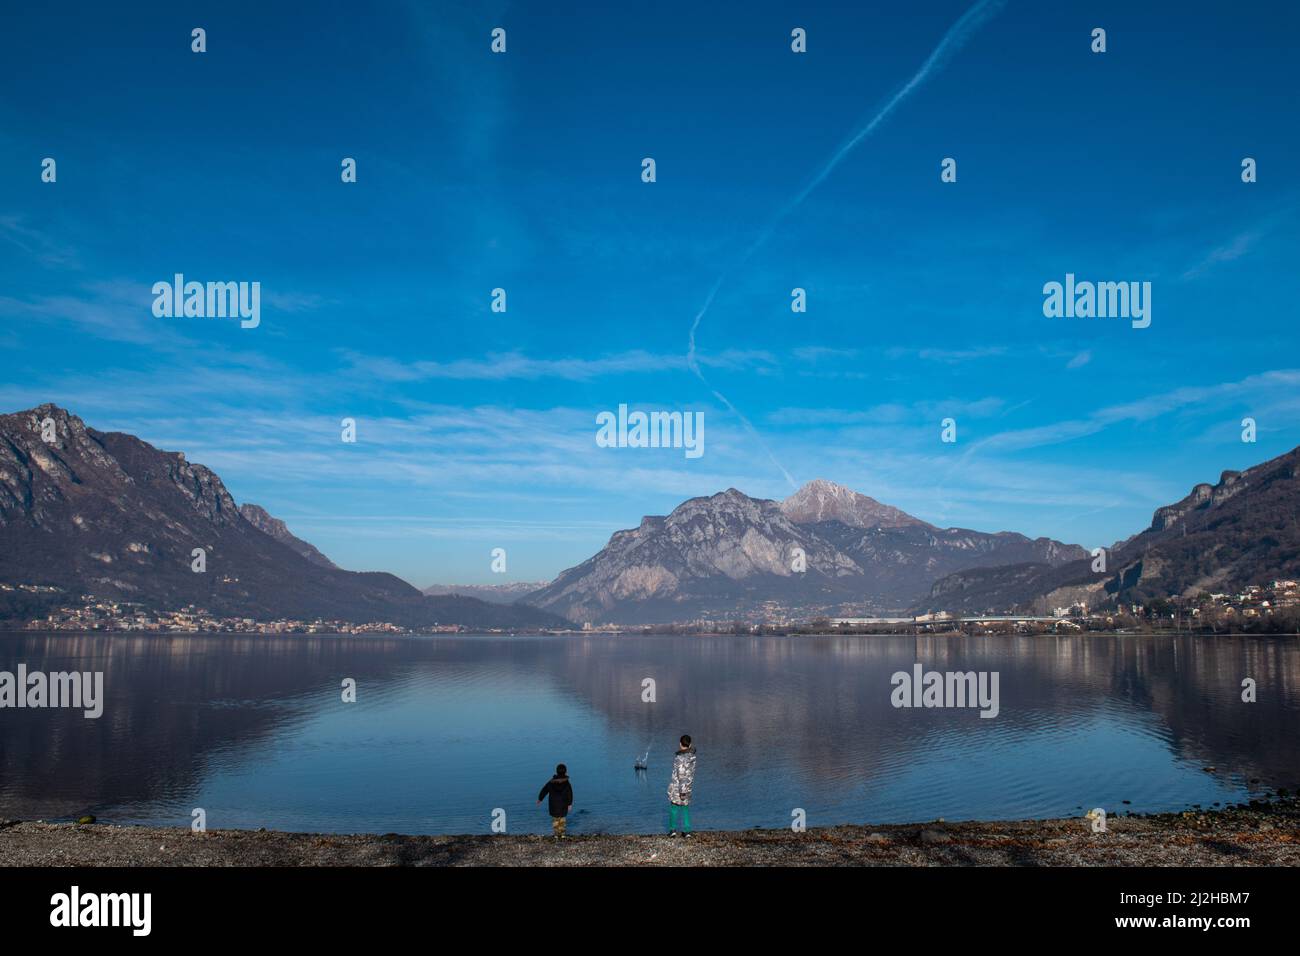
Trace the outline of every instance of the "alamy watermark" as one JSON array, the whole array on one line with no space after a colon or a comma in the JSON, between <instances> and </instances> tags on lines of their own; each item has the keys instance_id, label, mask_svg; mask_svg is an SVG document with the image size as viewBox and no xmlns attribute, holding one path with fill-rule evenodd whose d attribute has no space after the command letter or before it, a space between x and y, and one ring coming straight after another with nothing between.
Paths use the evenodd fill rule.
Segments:
<instances>
[{"instance_id":1,"label":"alamy watermark","mask_svg":"<svg viewBox=\"0 0 1300 956\"><path fill-rule=\"evenodd\" d=\"M895 708L912 707L937 708L980 708L980 718L993 718L999 714L999 672L951 672L924 671L922 663L917 662L911 673L904 671L895 672L890 678L894 689L891 693L891 703Z\"/></svg>"},{"instance_id":2,"label":"alamy watermark","mask_svg":"<svg viewBox=\"0 0 1300 956\"><path fill-rule=\"evenodd\" d=\"M81 892L79 886L73 885L68 893L55 893L50 900L51 907L50 926L61 928L92 927L129 927L135 937L149 936L151 929L151 893L105 893Z\"/></svg>"},{"instance_id":3,"label":"alamy watermark","mask_svg":"<svg viewBox=\"0 0 1300 956\"><path fill-rule=\"evenodd\" d=\"M1043 285L1043 315L1049 318L1129 318L1133 328L1147 328L1151 322L1151 282L1076 281L1074 273L1066 273L1064 284L1056 281L1049 281Z\"/></svg>"},{"instance_id":4,"label":"alamy watermark","mask_svg":"<svg viewBox=\"0 0 1300 956\"><path fill-rule=\"evenodd\" d=\"M240 328L251 329L260 325L260 281L210 282L186 281L182 273L176 273L171 282L161 281L154 283L151 290L154 296L153 315L160 318L183 317L213 318L240 317Z\"/></svg>"},{"instance_id":5,"label":"alamy watermark","mask_svg":"<svg viewBox=\"0 0 1300 956\"><path fill-rule=\"evenodd\" d=\"M700 458L704 452L704 415L703 411L689 412L671 411L629 412L627 404L619 404L617 414L605 410L597 414L596 422L599 427L596 436L596 446L606 448L683 448L687 459Z\"/></svg>"},{"instance_id":6,"label":"alamy watermark","mask_svg":"<svg viewBox=\"0 0 1300 956\"><path fill-rule=\"evenodd\" d=\"M83 709L85 719L98 719L103 713L103 672L54 672L28 671L25 664L18 664L17 673L0 670L0 708L66 708Z\"/></svg>"}]
</instances>

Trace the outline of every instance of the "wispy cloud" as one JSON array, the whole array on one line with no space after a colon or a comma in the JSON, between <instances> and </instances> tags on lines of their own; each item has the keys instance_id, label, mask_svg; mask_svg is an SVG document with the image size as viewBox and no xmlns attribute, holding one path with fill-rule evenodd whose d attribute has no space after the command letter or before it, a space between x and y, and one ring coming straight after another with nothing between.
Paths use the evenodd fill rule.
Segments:
<instances>
[{"instance_id":1,"label":"wispy cloud","mask_svg":"<svg viewBox=\"0 0 1300 956\"><path fill-rule=\"evenodd\" d=\"M24 218L16 214L0 215L0 238L25 252L39 264L52 268L79 268L79 258L75 249L52 238L44 231L28 226Z\"/></svg>"},{"instance_id":2,"label":"wispy cloud","mask_svg":"<svg viewBox=\"0 0 1300 956\"><path fill-rule=\"evenodd\" d=\"M1066 369L1076 369L1088 364L1092 358L1092 353L1088 350L1083 350L1074 355L1066 364Z\"/></svg>"},{"instance_id":3,"label":"wispy cloud","mask_svg":"<svg viewBox=\"0 0 1300 956\"><path fill-rule=\"evenodd\" d=\"M871 425L910 423L914 425L924 422L926 426L937 423L940 415L959 415L963 417L979 418L995 415L1005 408L1005 402L1000 398L988 397L976 400L929 400L907 404L899 403L885 403L862 409L818 408L781 408L768 415L766 421L774 425L797 426L816 426Z\"/></svg>"},{"instance_id":4,"label":"wispy cloud","mask_svg":"<svg viewBox=\"0 0 1300 956\"><path fill-rule=\"evenodd\" d=\"M151 299L148 286L125 283L100 283L86 288L81 292L52 295L40 295L23 298L0 296L0 316L75 327L100 339L159 347L169 342L176 346L186 339L176 331L177 327L164 325L152 316L150 309Z\"/></svg>"},{"instance_id":5,"label":"wispy cloud","mask_svg":"<svg viewBox=\"0 0 1300 956\"><path fill-rule=\"evenodd\" d=\"M1114 425L1127 422L1138 423L1147 422L1187 408L1208 409L1229 400L1238 400L1251 395L1269 396L1279 389L1293 388L1300 384L1300 369L1280 369L1253 375L1238 381L1209 386L1189 386L1154 395L1136 401L1104 407L1087 416L1036 427L1002 432L973 444L966 452L967 457L980 450L1014 451L1067 442L1094 434Z\"/></svg>"},{"instance_id":6,"label":"wispy cloud","mask_svg":"<svg viewBox=\"0 0 1300 956\"><path fill-rule=\"evenodd\" d=\"M264 305L276 311L293 314L314 311L329 303L326 298L315 293L286 292L271 290L263 290Z\"/></svg>"},{"instance_id":7,"label":"wispy cloud","mask_svg":"<svg viewBox=\"0 0 1300 956\"><path fill-rule=\"evenodd\" d=\"M424 360L408 362L344 350L339 353L353 368L375 377L394 382L411 382L436 379L500 381L514 379L528 380L559 379L575 382L588 381L602 376L662 372L666 370L685 370L688 362L680 355L651 353L643 350L632 350L596 358L538 358L515 352L492 354L480 359L459 359L447 362ZM733 370L773 369L778 364L775 356L763 351L726 350L701 359L710 368Z\"/></svg>"},{"instance_id":8,"label":"wispy cloud","mask_svg":"<svg viewBox=\"0 0 1300 956\"><path fill-rule=\"evenodd\" d=\"M839 348L823 346L804 346L793 349L792 354L798 360L811 363L816 363L828 360L855 360L861 355L861 350L853 348Z\"/></svg>"},{"instance_id":9,"label":"wispy cloud","mask_svg":"<svg viewBox=\"0 0 1300 956\"><path fill-rule=\"evenodd\" d=\"M888 358L895 359L910 357L946 364L957 364L1007 355L1008 349L1004 346L977 346L963 349L913 348L894 347L885 351Z\"/></svg>"},{"instance_id":10,"label":"wispy cloud","mask_svg":"<svg viewBox=\"0 0 1300 956\"><path fill-rule=\"evenodd\" d=\"M1238 234L1231 241L1212 250L1197 264L1182 274L1184 280L1198 277L1211 270L1214 266L1238 260L1252 251L1263 236L1262 230L1252 230Z\"/></svg>"}]
</instances>

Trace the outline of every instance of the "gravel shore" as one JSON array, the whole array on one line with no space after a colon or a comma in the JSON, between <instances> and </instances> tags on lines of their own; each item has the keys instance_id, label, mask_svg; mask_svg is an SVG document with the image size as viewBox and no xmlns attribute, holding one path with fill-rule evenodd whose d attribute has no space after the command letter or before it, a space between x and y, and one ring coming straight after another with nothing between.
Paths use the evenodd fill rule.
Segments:
<instances>
[{"instance_id":1,"label":"gravel shore","mask_svg":"<svg viewBox=\"0 0 1300 956\"><path fill-rule=\"evenodd\" d=\"M199 835L182 828L0 821L0 866L847 866L1300 866L1300 801L1293 797L1209 811L1109 817L1105 833L1093 833L1086 819L829 827L798 833L788 830L700 831L687 840L659 835L580 835L561 840L533 835L328 835L269 831L213 830Z\"/></svg>"}]
</instances>

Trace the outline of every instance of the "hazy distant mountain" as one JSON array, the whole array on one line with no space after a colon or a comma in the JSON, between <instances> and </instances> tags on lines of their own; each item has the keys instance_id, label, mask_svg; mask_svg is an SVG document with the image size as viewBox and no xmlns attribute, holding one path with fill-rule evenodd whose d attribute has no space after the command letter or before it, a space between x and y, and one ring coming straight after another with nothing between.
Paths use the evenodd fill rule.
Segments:
<instances>
[{"instance_id":1,"label":"hazy distant mountain","mask_svg":"<svg viewBox=\"0 0 1300 956\"><path fill-rule=\"evenodd\" d=\"M1081 547L1006 532L991 534L963 529L941 529L833 483L818 479L800 489L784 502L750 498L733 488L710 497L689 499L666 517L645 517L638 528L616 532L602 551L526 598L528 602L578 621L649 623L752 615L768 601L788 608L819 609L847 607L885 611L903 608L927 594L933 580L960 568L1025 561L1065 562L1087 554ZM805 571L796 570L802 550Z\"/></svg>"},{"instance_id":2,"label":"hazy distant mountain","mask_svg":"<svg viewBox=\"0 0 1300 956\"><path fill-rule=\"evenodd\" d=\"M527 607L505 607L459 596L427 597L390 573L352 573L310 561L299 550L258 528L239 509L218 476L204 466L188 462L182 453L162 451L128 434L97 432L63 409L48 403L32 410L0 416L0 583L42 585L61 589L61 593L36 597L22 591L0 591L0 618L24 618L41 612L41 604L79 603L83 595L138 602L155 609L175 609L192 603L217 615L262 619L336 619L354 622L385 621L412 626L447 622L488 628L558 624L556 617ZM206 572L192 571L192 552L198 547L206 553ZM42 423L47 420L54 433L44 440Z\"/></svg>"},{"instance_id":3,"label":"hazy distant mountain","mask_svg":"<svg viewBox=\"0 0 1300 956\"><path fill-rule=\"evenodd\" d=\"M284 522L272 516L257 504L243 503L239 509L244 518L260 530L288 546L314 564L329 568L338 567L314 546L294 536L288 529Z\"/></svg>"},{"instance_id":4,"label":"hazy distant mountain","mask_svg":"<svg viewBox=\"0 0 1300 956\"><path fill-rule=\"evenodd\" d=\"M1217 484L1199 483L1181 501L1156 509L1150 527L1108 551L1105 573L1093 572L1091 558L1054 567L1035 565L966 571L936 581L929 597L920 603L921 608L979 612L1014 609L1044 611L1082 601L1094 608L1176 595L1193 596L1201 591L1230 592L1249 584L1263 584L1277 577L1300 577L1300 448L1242 472L1224 471Z\"/></svg>"},{"instance_id":5,"label":"hazy distant mountain","mask_svg":"<svg viewBox=\"0 0 1300 956\"><path fill-rule=\"evenodd\" d=\"M496 585L431 585L423 589L422 593L432 596L443 595L459 595L476 598L492 604L511 604L523 597L547 585L546 581L518 582Z\"/></svg>"}]
</instances>

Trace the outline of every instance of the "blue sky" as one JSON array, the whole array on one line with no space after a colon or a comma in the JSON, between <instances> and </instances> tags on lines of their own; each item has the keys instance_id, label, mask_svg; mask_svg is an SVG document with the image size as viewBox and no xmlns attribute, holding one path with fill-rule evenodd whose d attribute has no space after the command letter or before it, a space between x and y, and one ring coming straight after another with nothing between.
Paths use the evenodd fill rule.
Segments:
<instances>
[{"instance_id":1,"label":"blue sky","mask_svg":"<svg viewBox=\"0 0 1300 956\"><path fill-rule=\"evenodd\" d=\"M999 5L793 208L789 205L912 78L972 2L608 5L604 3L149 4L8 9L0 33L0 402L6 412L54 400L102 430L125 430L215 468L238 500L258 502L347 568L392 570L418 585L546 579L597 551L613 531L729 485L768 498L826 476L933 522L1107 545L1146 526L1154 509L1229 468L1243 468L1300 445L1293 279L1300 250L1296 101L1300 68L1290 47L1300 12L1284 3L1007 3ZM261 282L262 325L203 318L154 318L150 286L179 272L197 280ZM1044 318L1042 286L1070 272L1082 279L1152 282L1152 322ZM596 414L618 407L705 412L705 452L596 447ZM716 287L695 336L700 377L687 364L688 330ZM341 418L358 420L358 442L340 442ZM341 158L357 159L358 182L340 182ZM807 29L808 53L790 52L792 28ZM957 183L940 183L942 158L957 159ZM208 53L190 52L194 26L207 29ZM808 312L790 311L793 287L808 289ZM1258 442L1241 442L1242 417L1258 420ZM958 442L940 442L942 418L957 419ZM507 574L489 571L494 547L507 549ZM57 159L58 182L41 183L40 161ZM1258 160L1258 183L1240 181L1245 156ZM507 29L507 53L488 49L495 26ZM1107 29L1107 53L1089 51L1096 26ZM641 182L642 158L656 158L657 182ZM495 287L507 289L508 311L489 310Z\"/></svg>"}]
</instances>

